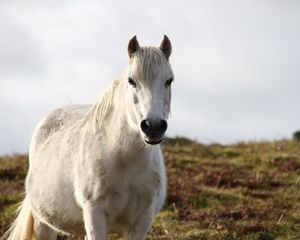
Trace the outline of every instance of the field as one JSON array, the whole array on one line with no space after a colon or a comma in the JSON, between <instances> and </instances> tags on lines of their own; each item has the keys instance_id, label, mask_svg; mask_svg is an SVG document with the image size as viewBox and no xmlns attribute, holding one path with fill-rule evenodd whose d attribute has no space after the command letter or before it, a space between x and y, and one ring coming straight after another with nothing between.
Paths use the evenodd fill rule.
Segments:
<instances>
[{"instance_id":1,"label":"field","mask_svg":"<svg viewBox=\"0 0 300 240\"><path fill-rule=\"evenodd\" d=\"M263 240L280 239L300 239L300 142L289 140L270 142L242 143L226 146L218 144L205 145L183 138L170 139L163 145L168 174L168 196L165 206L155 220L153 227L149 235L149 239L199 240L212 239L240 240L255 239ZM27 167L27 156L22 155L0 157L0 237L14 217L14 212L16 205L22 198L23 185ZM110 239L118 239L115 235Z\"/></svg>"}]
</instances>

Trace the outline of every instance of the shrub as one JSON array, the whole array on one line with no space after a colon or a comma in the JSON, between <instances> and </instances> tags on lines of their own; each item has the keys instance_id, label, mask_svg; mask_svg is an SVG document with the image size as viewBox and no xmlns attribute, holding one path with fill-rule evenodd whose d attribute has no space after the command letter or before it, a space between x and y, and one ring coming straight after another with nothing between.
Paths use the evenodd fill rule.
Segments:
<instances>
[{"instance_id":1,"label":"shrub","mask_svg":"<svg viewBox=\"0 0 300 240\"><path fill-rule=\"evenodd\" d=\"M180 137L178 136L174 138L167 137L166 139L165 137L165 143L172 145L189 145L193 143L194 143L194 141L184 137Z\"/></svg>"},{"instance_id":2,"label":"shrub","mask_svg":"<svg viewBox=\"0 0 300 240\"><path fill-rule=\"evenodd\" d=\"M293 139L297 141L300 141L300 130L293 133Z\"/></svg>"}]
</instances>

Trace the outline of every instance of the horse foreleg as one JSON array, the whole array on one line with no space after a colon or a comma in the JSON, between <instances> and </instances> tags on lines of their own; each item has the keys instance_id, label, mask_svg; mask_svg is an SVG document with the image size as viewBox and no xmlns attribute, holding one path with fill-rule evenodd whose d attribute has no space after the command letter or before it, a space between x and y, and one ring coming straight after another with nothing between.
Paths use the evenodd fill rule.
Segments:
<instances>
[{"instance_id":1,"label":"horse foreleg","mask_svg":"<svg viewBox=\"0 0 300 240\"><path fill-rule=\"evenodd\" d=\"M131 227L124 232L124 236L125 240L145 240L149 231L150 230L153 217L152 218L153 214L152 215L151 211L145 211L145 212L139 219L134 226Z\"/></svg>"},{"instance_id":2,"label":"horse foreleg","mask_svg":"<svg viewBox=\"0 0 300 240\"><path fill-rule=\"evenodd\" d=\"M53 229L44 223L41 222L38 218L34 218L34 231L35 239L38 240L56 240L57 238L57 232Z\"/></svg>"},{"instance_id":3,"label":"horse foreleg","mask_svg":"<svg viewBox=\"0 0 300 240\"><path fill-rule=\"evenodd\" d=\"M84 223L85 227L86 235L85 239L90 240L107 240L107 234L108 236L107 230L107 226L105 214L103 210L98 203L90 202L84 204L83 211Z\"/></svg>"}]
</instances>

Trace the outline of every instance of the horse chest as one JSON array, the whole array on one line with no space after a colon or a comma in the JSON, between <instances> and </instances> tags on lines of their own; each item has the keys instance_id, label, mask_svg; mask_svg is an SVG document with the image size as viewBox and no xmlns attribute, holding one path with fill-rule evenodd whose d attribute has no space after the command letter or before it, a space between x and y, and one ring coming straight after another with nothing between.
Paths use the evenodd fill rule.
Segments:
<instances>
[{"instance_id":1,"label":"horse chest","mask_svg":"<svg viewBox=\"0 0 300 240\"><path fill-rule=\"evenodd\" d=\"M142 212L149 208L155 199L157 188L155 180L152 176L156 174L152 172L142 173L131 173L126 175L119 179L115 180L111 186L111 191L108 192L107 196L106 208L109 216L115 224L132 223L139 217Z\"/></svg>"}]
</instances>

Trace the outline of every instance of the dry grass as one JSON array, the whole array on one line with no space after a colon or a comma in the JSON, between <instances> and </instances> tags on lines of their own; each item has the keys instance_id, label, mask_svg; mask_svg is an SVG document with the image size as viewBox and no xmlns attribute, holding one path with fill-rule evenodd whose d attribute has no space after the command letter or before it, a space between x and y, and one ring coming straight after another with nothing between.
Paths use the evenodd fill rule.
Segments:
<instances>
[{"instance_id":1,"label":"dry grass","mask_svg":"<svg viewBox=\"0 0 300 240\"><path fill-rule=\"evenodd\" d=\"M213 239L239 240L256 239L262 240L279 239L300 239L300 142L287 140L274 142L242 143L229 146L223 146L218 144L204 145L196 143L184 138L171 139L164 147L165 156L168 173L168 197L164 208L156 218L148 239L200 240ZM14 217L13 212L15 205L21 198L27 166L27 156L18 155L0 158L0 236ZM118 239L118 236L111 236L111 239Z\"/></svg>"}]
</instances>

